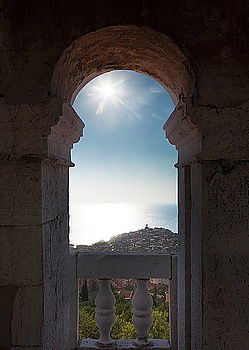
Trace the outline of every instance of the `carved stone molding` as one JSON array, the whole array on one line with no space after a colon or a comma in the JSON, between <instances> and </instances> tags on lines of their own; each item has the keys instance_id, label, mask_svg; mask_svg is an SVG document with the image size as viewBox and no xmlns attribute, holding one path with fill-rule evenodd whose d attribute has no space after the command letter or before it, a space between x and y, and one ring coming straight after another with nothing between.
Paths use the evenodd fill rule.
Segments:
<instances>
[{"instance_id":1,"label":"carved stone molding","mask_svg":"<svg viewBox=\"0 0 249 350\"><path fill-rule=\"evenodd\" d=\"M163 129L164 129L166 133L166 137L170 143L176 146L176 148L179 152L179 162L188 162L193 161L199 153L201 149L201 136L197 126L193 124L190 118L188 111L188 103L187 99L180 101L177 105L164 125Z\"/></svg>"},{"instance_id":2,"label":"carved stone molding","mask_svg":"<svg viewBox=\"0 0 249 350\"><path fill-rule=\"evenodd\" d=\"M63 114L59 118L59 120L57 124L51 128L51 133L48 138L48 155L57 159L71 163L71 149L73 148L73 144L78 142L81 136L83 136L83 129L85 125L73 108L69 102L63 103Z\"/></svg>"}]
</instances>

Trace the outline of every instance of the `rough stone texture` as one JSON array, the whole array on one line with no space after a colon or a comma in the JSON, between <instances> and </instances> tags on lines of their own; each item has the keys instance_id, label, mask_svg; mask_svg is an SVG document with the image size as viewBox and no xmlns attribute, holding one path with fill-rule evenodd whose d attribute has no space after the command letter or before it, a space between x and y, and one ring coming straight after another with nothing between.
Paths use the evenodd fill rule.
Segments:
<instances>
[{"instance_id":1,"label":"rough stone texture","mask_svg":"<svg viewBox=\"0 0 249 350\"><path fill-rule=\"evenodd\" d=\"M76 265L78 278L99 278L106 279L116 278L125 279L134 278L138 279L161 278L165 278L169 279L172 278L172 258L171 254L141 253L134 253L116 252L115 254L106 252L107 253L81 253L76 253L77 258Z\"/></svg>"},{"instance_id":2,"label":"rough stone texture","mask_svg":"<svg viewBox=\"0 0 249 350\"><path fill-rule=\"evenodd\" d=\"M135 339L130 339L132 340L119 340L115 341L115 344L114 349L124 349L128 350L132 349L133 350L138 348L133 344L135 343ZM158 350L171 349L169 342L167 340L157 339L153 339L149 348L150 349ZM100 348L96 346L96 340L88 338L89 339L82 340L77 348L77 350L84 349L92 350L96 350Z\"/></svg>"},{"instance_id":3,"label":"rough stone texture","mask_svg":"<svg viewBox=\"0 0 249 350\"><path fill-rule=\"evenodd\" d=\"M193 88L193 76L187 59L173 42L168 38L147 28L141 28L134 26L119 26L115 27L108 27L82 37L73 42L63 53L55 69L52 81L52 92L59 96L71 101L75 97L77 93L89 80L102 73L115 69L128 69L137 71L152 76L164 85L170 92L174 101L177 102L180 96L191 96ZM142 54L146 51L146 55Z\"/></svg>"},{"instance_id":4,"label":"rough stone texture","mask_svg":"<svg viewBox=\"0 0 249 350\"><path fill-rule=\"evenodd\" d=\"M41 269L42 255L41 232L40 227L18 225L20 226L4 226L0 227L0 248L1 252L0 259L0 282L7 285L16 284L20 285L37 284L42 283L42 273Z\"/></svg>"},{"instance_id":5,"label":"rough stone texture","mask_svg":"<svg viewBox=\"0 0 249 350\"><path fill-rule=\"evenodd\" d=\"M204 315L203 326L206 331L204 349L210 349L210 344L208 344L208 337L213 336L222 344L224 348L240 348L245 349L248 344L248 337L244 337L248 332L249 317L248 312L248 270L249 258L248 253L249 249L248 232L249 225L248 210L248 196L245 197L242 189L248 192L249 186L249 163L221 162L206 163L203 168L203 177L206 184L206 195L204 198L204 210L203 225L210 235L203 235L203 289L206 291L203 294L203 311ZM212 345L211 349L215 349Z\"/></svg>"},{"instance_id":6,"label":"rough stone texture","mask_svg":"<svg viewBox=\"0 0 249 350\"><path fill-rule=\"evenodd\" d=\"M150 75L169 88L178 106L165 126L168 138L179 150L180 204L179 217L181 238L179 262L179 349L198 350L202 349L229 350L233 349L248 350L248 256L248 146L249 36L249 2L244 0L237 2L226 0L222 2L179 0L168 2L161 0L91 1L77 0L73 3L65 0L43 1L21 1L8 0L0 2L0 65L1 69L0 90L0 194L1 262L0 279L2 327L7 331L0 343L3 348L63 350L68 348L67 260L68 254L68 167L70 163L70 150L81 134L81 128L74 113L70 113L69 125L74 126L69 133L63 132L64 115L63 104L71 101L82 84L99 74L114 69L133 69ZM33 304L35 313L31 315L30 308ZM186 209L185 198L190 205ZM5 292L8 287L11 295Z\"/></svg>"},{"instance_id":7,"label":"rough stone texture","mask_svg":"<svg viewBox=\"0 0 249 350\"><path fill-rule=\"evenodd\" d=\"M78 325L79 315L78 311L79 309L79 281L81 281L77 278L76 259L76 254L72 253L74 254L70 254L69 261L68 278L70 286L69 289L69 323L70 321L69 327L69 331L68 348L71 349L75 347L78 343L79 333Z\"/></svg>"},{"instance_id":8,"label":"rough stone texture","mask_svg":"<svg viewBox=\"0 0 249 350\"><path fill-rule=\"evenodd\" d=\"M11 334L10 329L12 313L12 305L15 294L17 290L16 286L7 285L5 286L1 286L0 289L0 306L1 310L0 327L1 330L0 335L0 344L5 344L6 347L10 347L11 343Z\"/></svg>"},{"instance_id":9,"label":"rough stone texture","mask_svg":"<svg viewBox=\"0 0 249 350\"><path fill-rule=\"evenodd\" d=\"M33 105L23 104L14 105L8 104L5 98L1 96L0 101L0 113L1 117L0 122L0 129L5 131L0 140L0 154L1 158L17 158L31 156L39 156L48 154L47 143L47 138L51 131L51 126L57 123L62 112L62 101L57 98L48 98L38 104Z\"/></svg>"},{"instance_id":10,"label":"rough stone texture","mask_svg":"<svg viewBox=\"0 0 249 350\"><path fill-rule=\"evenodd\" d=\"M190 270L191 272L191 283L190 287L191 297L191 341L193 349L202 349L202 339L200 335L202 332L202 313L203 315L202 306L202 292L203 294L202 271L203 268L202 263L202 195L201 191L202 185L201 166L199 162L196 162L191 164L191 195L192 199L191 210L191 231L190 244L191 266Z\"/></svg>"},{"instance_id":11,"label":"rough stone texture","mask_svg":"<svg viewBox=\"0 0 249 350\"><path fill-rule=\"evenodd\" d=\"M24 346L26 347L18 346L13 346L12 345L11 350L30 350L35 349L39 350L43 349L42 347L38 346L29 346L31 347L27 346L29 347Z\"/></svg>"},{"instance_id":12,"label":"rough stone texture","mask_svg":"<svg viewBox=\"0 0 249 350\"><path fill-rule=\"evenodd\" d=\"M69 340L69 290L68 275L67 271L69 267L68 263L69 259L68 210L68 167L63 164L59 165L50 160L43 162L42 173L42 188L43 206L42 219L43 241L43 265L44 287L44 322L43 343L44 349L67 349L67 344Z\"/></svg>"},{"instance_id":13,"label":"rough stone texture","mask_svg":"<svg viewBox=\"0 0 249 350\"><path fill-rule=\"evenodd\" d=\"M39 175L40 169L40 159L32 158L27 157L27 158L7 160L9 159L0 160L0 174L2 181L1 180L0 196L2 199L0 203L0 215L1 225L36 225L40 223L41 211L40 203L41 195L40 187L41 183Z\"/></svg>"},{"instance_id":14,"label":"rough stone texture","mask_svg":"<svg viewBox=\"0 0 249 350\"><path fill-rule=\"evenodd\" d=\"M24 287L19 287L15 295L12 308L12 316L11 329L12 339L13 345L30 346L36 346L41 344L42 318L42 286L26 286Z\"/></svg>"},{"instance_id":15,"label":"rough stone texture","mask_svg":"<svg viewBox=\"0 0 249 350\"><path fill-rule=\"evenodd\" d=\"M84 124L74 110L70 103L64 103L62 113L63 111L62 117L61 115L57 124L51 128L51 133L48 138L48 155L67 163L71 161L71 149L73 148L73 144L79 141L80 137L83 136L83 132Z\"/></svg>"},{"instance_id":16,"label":"rough stone texture","mask_svg":"<svg viewBox=\"0 0 249 350\"><path fill-rule=\"evenodd\" d=\"M0 278L1 302L1 329L5 330L8 329L8 333L2 339L2 333L0 339L0 343L4 348L8 349L13 345L41 345L42 313L42 293L41 289L42 279L42 252L41 229L40 225L41 217L41 196L40 163L39 159L28 157L21 159L9 159L4 157L0 162L0 171L1 175L0 194L1 198L0 209ZM6 288L10 290L10 296L5 292Z\"/></svg>"},{"instance_id":17,"label":"rough stone texture","mask_svg":"<svg viewBox=\"0 0 249 350\"><path fill-rule=\"evenodd\" d=\"M172 259L172 277L169 281L169 313L170 335L170 345L172 350L177 350L178 348L178 256L173 254Z\"/></svg>"},{"instance_id":18,"label":"rough stone texture","mask_svg":"<svg viewBox=\"0 0 249 350\"><path fill-rule=\"evenodd\" d=\"M207 107L196 106L186 107L186 113L192 116L191 120L194 124L198 124L198 129L202 136L202 145L200 154L197 156L201 160L223 159L240 160L248 160L249 136L248 124L249 120L249 106L248 101L240 105L232 107L227 107L219 109L213 106L205 106Z\"/></svg>"}]
</instances>

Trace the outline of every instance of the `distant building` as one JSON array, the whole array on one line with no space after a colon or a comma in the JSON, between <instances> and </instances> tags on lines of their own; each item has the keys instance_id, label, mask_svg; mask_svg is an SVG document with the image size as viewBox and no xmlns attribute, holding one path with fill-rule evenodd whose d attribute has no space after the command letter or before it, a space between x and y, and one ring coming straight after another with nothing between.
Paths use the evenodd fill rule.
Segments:
<instances>
[{"instance_id":1,"label":"distant building","mask_svg":"<svg viewBox=\"0 0 249 350\"><path fill-rule=\"evenodd\" d=\"M122 290L124 291L119 291L119 294L124 296L125 300L131 300L133 295L133 291Z\"/></svg>"}]
</instances>

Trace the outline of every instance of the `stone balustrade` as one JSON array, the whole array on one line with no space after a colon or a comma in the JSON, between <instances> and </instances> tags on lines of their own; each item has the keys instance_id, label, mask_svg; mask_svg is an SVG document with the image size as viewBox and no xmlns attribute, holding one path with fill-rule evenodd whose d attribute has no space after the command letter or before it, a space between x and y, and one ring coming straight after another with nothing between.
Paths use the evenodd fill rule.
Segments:
<instances>
[{"instance_id":1,"label":"stone balustrade","mask_svg":"<svg viewBox=\"0 0 249 350\"><path fill-rule=\"evenodd\" d=\"M140 253L85 253L77 252L70 255L71 263L71 292L70 309L71 327L70 331L71 339L70 349L80 349L117 348L124 349L139 348L168 349L177 350L177 256L170 254ZM113 340L110 335L111 330L115 319L115 299L111 287L111 278L129 279L134 278L137 286L132 299L132 321L137 333L137 339L133 340ZM95 318L100 331L100 336L99 340L87 339L78 340L78 278L99 278L99 290L95 300L96 306L96 313ZM170 328L170 339L148 339L148 333L152 323L152 298L148 289L147 281L151 278L163 278L169 280Z\"/></svg>"}]
</instances>

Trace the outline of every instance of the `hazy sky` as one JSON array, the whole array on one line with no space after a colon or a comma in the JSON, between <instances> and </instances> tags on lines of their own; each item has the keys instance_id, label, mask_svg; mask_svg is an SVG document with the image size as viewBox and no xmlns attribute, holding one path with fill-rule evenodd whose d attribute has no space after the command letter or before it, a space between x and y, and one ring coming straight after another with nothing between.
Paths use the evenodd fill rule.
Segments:
<instances>
[{"instance_id":1,"label":"hazy sky","mask_svg":"<svg viewBox=\"0 0 249 350\"><path fill-rule=\"evenodd\" d=\"M72 204L107 202L162 203L176 203L176 170L173 166L176 161L176 149L166 140L163 125L174 108L173 103L167 91L156 81L145 75L130 71L114 71L102 75L94 79L81 90L76 99L73 106L86 125L84 129L84 137L74 147L72 154L72 159L76 166L70 170L70 199Z\"/></svg>"}]
</instances>

